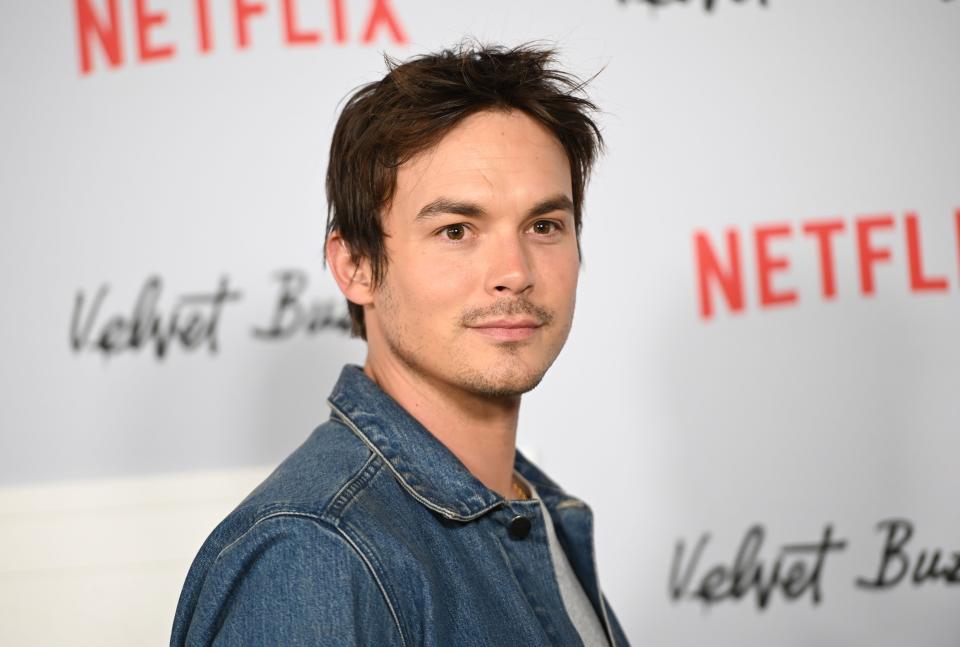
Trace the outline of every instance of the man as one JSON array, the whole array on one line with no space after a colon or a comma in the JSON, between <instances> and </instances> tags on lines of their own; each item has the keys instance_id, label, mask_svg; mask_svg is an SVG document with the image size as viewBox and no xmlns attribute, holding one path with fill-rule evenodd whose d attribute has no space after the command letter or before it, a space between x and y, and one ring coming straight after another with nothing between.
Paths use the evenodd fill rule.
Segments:
<instances>
[{"instance_id":1,"label":"man","mask_svg":"<svg viewBox=\"0 0 960 647\"><path fill-rule=\"evenodd\" d=\"M602 137L589 114L594 110L575 78L553 67L553 52L528 46L509 49L467 46L390 65L387 76L358 90L345 105L333 136L327 177L328 209L326 261L348 302L354 329L369 345L364 367L345 367L329 399L332 416L212 533L196 558L183 589L173 628L172 645L525 645L628 645L621 628L600 589L593 554L592 515L585 503L569 495L514 448L521 395L537 385L563 346L572 322L580 261L579 236L584 187Z\"/></svg>"}]
</instances>

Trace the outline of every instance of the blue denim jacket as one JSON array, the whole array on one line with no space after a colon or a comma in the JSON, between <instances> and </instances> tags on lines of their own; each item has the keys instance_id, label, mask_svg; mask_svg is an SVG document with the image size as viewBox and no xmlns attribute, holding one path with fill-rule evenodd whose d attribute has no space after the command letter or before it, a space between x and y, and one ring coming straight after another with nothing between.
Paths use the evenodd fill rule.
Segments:
<instances>
[{"instance_id":1,"label":"blue denim jacket","mask_svg":"<svg viewBox=\"0 0 960 647\"><path fill-rule=\"evenodd\" d=\"M571 645L583 644L565 612L550 558L544 521L537 502L507 500L485 486L441 443L355 366L345 367L329 399L331 419L317 428L305 443L290 456L215 529L200 549L186 578L175 617L170 645L374 645L378 647L426 645L447 647ZM517 451L515 468L536 487L551 515L559 539L613 646L629 646L621 627L600 590L594 558L591 508L569 495Z\"/></svg>"}]
</instances>

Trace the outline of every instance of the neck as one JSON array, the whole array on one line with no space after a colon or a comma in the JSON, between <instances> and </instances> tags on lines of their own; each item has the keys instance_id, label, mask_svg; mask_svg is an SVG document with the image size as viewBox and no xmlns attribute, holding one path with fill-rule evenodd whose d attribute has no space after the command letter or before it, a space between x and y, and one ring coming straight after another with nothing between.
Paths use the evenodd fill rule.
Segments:
<instances>
[{"instance_id":1,"label":"neck","mask_svg":"<svg viewBox=\"0 0 960 647\"><path fill-rule=\"evenodd\" d=\"M521 396L490 398L476 395L429 378L411 369L397 360L383 361L370 354L364 366L364 372L454 454L478 480L490 489L507 498L515 498L511 487L515 453L516 433Z\"/></svg>"}]
</instances>

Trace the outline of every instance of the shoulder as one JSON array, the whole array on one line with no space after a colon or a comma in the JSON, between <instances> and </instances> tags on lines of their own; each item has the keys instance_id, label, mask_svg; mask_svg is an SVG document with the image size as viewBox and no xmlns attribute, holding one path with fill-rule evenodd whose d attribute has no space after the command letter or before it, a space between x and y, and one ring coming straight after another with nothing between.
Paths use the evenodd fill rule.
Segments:
<instances>
[{"instance_id":1,"label":"shoulder","mask_svg":"<svg viewBox=\"0 0 960 647\"><path fill-rule=\"evenodd\" d=\"M181 600L171 645L252 644L403 644L395 616L363 558L335 528L312 516L278 512L258 519L250 528L220 550L205 567L194 587L192 601Z\"/></svg>"},{"instance_id":2,"label":"shoulder","mask_svg":"<svg viewBox=\"0 0 960 647\"><path fill-rule=\"evenodd\" d=\"M230 512L209 535L196 557L193 570L209 564L229 547L242 538L248 542L263 531L283 526L275 520L281 517L318 521L323 518L325 510L337 496L364 469L373 454L352 431L335 419L331 419L315 428L308 438Z\"/></svg>"},{"instance_id":3,"label":"shoulder","mask_svg":"<svg viewBox=\"0 0 960 647\"><path fill-rule=\"evenodd\" d=\"M351 617L379 619L383 622L367 622L364 632L386 632L372 643L390 645L398 636L394 611L382 593L377 576L349 538L341 533L325 512L368 470L376 457L365 444L340 422L332 419L316 428L307 440L225 518L204 542L190 569L180 597L171 645L206 645L234 630L250 633L248 622L288 636L290 645L304 639L308 644L340 644L335 638L346 632L361 630ZM337 636L324 632L340 626ZM247 644L231 640L226 644Z\"/></svg>"}]
</instances>

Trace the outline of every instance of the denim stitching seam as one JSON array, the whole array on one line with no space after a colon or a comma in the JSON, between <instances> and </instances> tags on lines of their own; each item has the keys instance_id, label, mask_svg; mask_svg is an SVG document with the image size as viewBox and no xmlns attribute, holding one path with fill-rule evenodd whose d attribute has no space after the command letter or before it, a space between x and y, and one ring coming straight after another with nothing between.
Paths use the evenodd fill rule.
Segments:
<instances>
[{"instance_id":1,"label":"denim stitching seam","mask_svg":"<svg viewBox=\"0 0 960 647\"><path fill-rule=\"evenodd\" d=\"M384 457L377 446L371 442L347 416L328 400L328 404L346 426L375 453L379 456L393 473L406 491L422 504L449 519L461 521L469 521L479 517L503 503L498 501L471 515L462 515L453 510L437 505L417 492L398 471L392 463Z\"/></svg>"}]
</instances>

